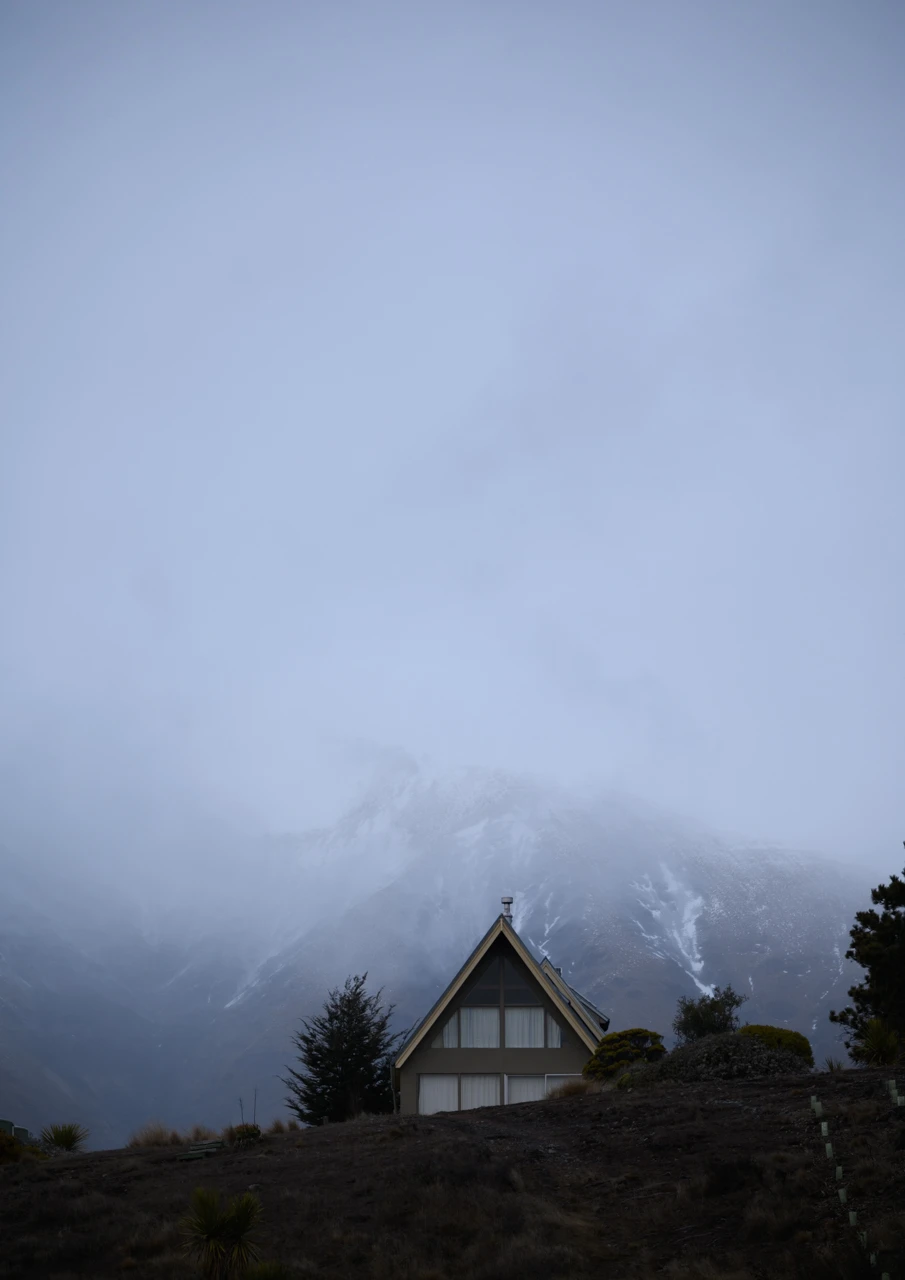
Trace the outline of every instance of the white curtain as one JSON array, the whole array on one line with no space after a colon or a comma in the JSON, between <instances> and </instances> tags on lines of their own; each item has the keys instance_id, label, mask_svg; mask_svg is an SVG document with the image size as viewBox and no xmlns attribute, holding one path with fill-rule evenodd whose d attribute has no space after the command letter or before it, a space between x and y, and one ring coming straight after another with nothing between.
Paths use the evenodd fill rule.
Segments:
<instances>
[{"instance_id":1,"label":"white curtain","mask_svg":"<svg viewBox=\"0 0 905 1280\"><path fill-rule=\"evenodd\" d=\"M561 1028L558 1022L548 1013L546 1016L547 1040L547 1048L561 1048Z\"/></svg>"},{"instance_id":2,"label":"white curtain","mask_svg":"<svg viewBox=\"0 0 905 1280\"><path fill-rule=\"evenodd\" d=\"M507 1048L526 1047L544 1048L544 1011L541 1007L507 1007L505 1011L505 1042Z\"/></svg>"},{"instance_id":3,"label":"white curtain","mask_svg":"<svg viewBox=\"0 0 905 1280\"><path fill-rule=\"evenodd\" d=\"M543 1099L546 1093L545 1076L508 1076L508 1103L530 1102Z\"/></svg>"},{"instance_id":4,"label":"white curtain","mask_svg":"<svg viewBox=\"0 0 905 1280\"><path fill-rule=\"evenodd\" d=\"M458 1075L421 1075L419 1091L419 1114L433 1114L437 1112L458 1110Z\"/></svg>"},{"instance_id":5,"label":"white curtain","mask_svg":"<svg viewBox=\"0 0 905 1280\"><path fill-rule=\"evenodd\" d=\"M546 1075L546 1090L548 1094L561 1085L569 1081L582 1079L581 1074L563 1074L559 1075Z\"/></svg>"},{"instance_id":6,"label":"white curtain","mask_svg":"<svg viewBox=\"0 0 905 1280\"><path fill-rule=\"evenodd\" d=\"M470 1008L464 1007L460 1010L461 1024L461 1034L460 1043L463 1048L498 1048L500 1044L500 1028L499 1009L482 1007Z\"/></svg>"},{"instance_id":7,"label":"white curtain","mask_svg":"<svg viewBox=\"0 0 905 1280\"><path fill-rule=\"evenodd\" d=\"M461 1075L461 1109L465 1110L479 1107L500 1105L500 1075Z\"/></svg>"},{"instance_id":8,"label":"white curtain","mask_svg":"<svg viewBox=\"0 0 905 1280\"><path fill-rule=\"evenodd\" d=\"M458 1047L458 1014L454 1014L444 1025L441 1032L436 1035L431 1043L431 1048L441 1048Z\"/></svg>"}]
</instances>

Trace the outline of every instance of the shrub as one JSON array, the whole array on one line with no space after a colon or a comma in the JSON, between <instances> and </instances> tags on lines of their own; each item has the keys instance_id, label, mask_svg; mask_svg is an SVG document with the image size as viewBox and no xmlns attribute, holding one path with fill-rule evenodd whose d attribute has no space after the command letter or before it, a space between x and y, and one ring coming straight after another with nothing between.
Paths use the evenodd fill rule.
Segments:
<instances>
[{"instance_id":1,"label":"shrub","mask_svg":"<svg viewBox=\"0 0 905 1280\"><path fill-rule=\"evenodd\" d=\"M605 1035L582 1072L587 1078L605 1080L624 1072L627 1065L634 1062L655 1063L660 1061L666 1052L661 1035L642 1028L634 1028Z\"/></svg>"},{"instance_id":2,"label":"shrub","mask_svg":"<svg viewBox=\"0 0 905 1280\"><path fill-rule=\"evenodd\" d=\"M715 987L712 995L703 995L696 1000L689 997L681 997L678 1002L676 1015L671 1026L680 1046L708 1036L738 1030L738 1021L737 1011L748 998L735 992L730 984L724 988Z\"/></svg>"},{"instance_id":3,"label":"shrub","mask_svg":"<svg viewBox=\"0 0 905 1280\"><path fill-rule=\"evenodd\" d=\"M28 1143L23 1143L15 1136L0 1132L0 1165L11 1163L16 1163L23 1160L34 1160L47 1159L46 1155L38 1146Z\"/></svg>"},{"instance_id":4,"label":"shrub","mask_svg":"<svg viewBox=\"0 0 905 1280\"><path fill-rule=\"evenodd\" d=\"M874 1017L867 1020L858 1041L853 1043L850 1054L856 1062L871 1066L892 1065L897 1061L899 1050L899 1038L896 1032L882 1019Z\"/></svg>"},{"instance_id":5,"label":"shrub","mask_svg":"<svg viewBox=\"0 0 905 1280\"><path fill-rule=\"evenodd\" d=\"M783 1028L766 1025L748 1024L741 1028L738 1034L755 1036L769 1047L787 1050L798 1055L810 1067L814 1066L813 1052L809 1041L803 1034Z\"/></svg>"},{"instance_id":6,"label":"shrub","mask_svg":"<svg viewBox=\"0 0 905 1280\"><path fill-rule=\"evenodd\" d=\"M44 1127L41 1132L41 1139L46 1148L55 1151L77 1152L82 1148L89 1135L89 1131L76 1123L66 1123L62 1124L52 1124Z\"/></svg>"},{"instance_id":7,"label":"shrub","mask_svg":"<svg viewBox=\"0 0 905 1280\"><path fill-rule=\"evenodd\" d=\"M230 1140L232 1144L238 1147L249 1146L259 1141L262 1135L260 1127L253 1123L244 1123L232 1127L232 1135Z\"/></svg>"},{"instance_id":8,"label":"shrub","mask_svg":"<svg viewBox=\"0 0 905 1280\"><path fill-rule=\"evenodd\" d=\"M731 1032L704 1038L676 1049L658 1064L638 1070L636 1077L639 1084L662 1079L671 1079L688 1082L760 1077L779 1074L799 1074L805 1069L800 1055L783 1048L771 1048L756 1036L743 1036Z\"/></svg>"},{"instance_id":9,"label":"shrub","mask_svg":"<svg viewBox=\"0 0 905 1280\"><path fill-rule=\"evenodd\" d=\"M230 1200L223 1208L218 1192L197 1186L192 1196L190 1211L180 1224L185 1243L185 1252L197 1261L208 1280L227 1280L244 1274L257 1257L257 1248L253 1238L260 1214L261 1206L259 1199L248 1191Z\"/></svg>"},{"instance_id":10,"label":"shrub","mask_svg":"<svg viewBox=\"0 0 905 1280\"><path fill-rule=\"evenodd\" d=\"M146 1124L130 1136L127 1143L128 1148L145 1147L156 1147L179 1146L184 1145L184 1139L178 1132L159 1122L152 1121Z\"/></svg>"},{"instance_id":11,"label":"shrub","mask_svg":"<svg viewBox=\"0 0 905 1280\"><path fill-rule=\"evenodd\" d=\"M551 1098L565 1098L584 1095L595 1090L595 1083L590 1079L575 1079L566 1081L552 1090L547 1096Z\"/></svg>"}]
</instances>

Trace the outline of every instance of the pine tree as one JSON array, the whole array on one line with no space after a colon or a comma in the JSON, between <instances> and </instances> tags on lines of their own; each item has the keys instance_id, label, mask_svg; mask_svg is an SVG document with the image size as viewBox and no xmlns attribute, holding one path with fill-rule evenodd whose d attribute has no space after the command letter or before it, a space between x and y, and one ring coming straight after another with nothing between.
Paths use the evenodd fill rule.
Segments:
<instances>
[{"instance_id":1,"label":"pine tree","mask_svg":"<svg viewBox=\"0 0 905 1280\"><path fill-rule=\"evenodd\" d=\"M395 1006L382 1007L382 990L373 995L366 994L366 974L347 978L344 987L330 992L322 1013L302 1021L302 1027L293 1038L302 1070L297 1071L287 1066L288 1077L280 1077L290 1092L285 1102L299 1119L309 1124L344 1121L363 1113L374 1114L393 1110L393 1096L390 1075L392 1054L400 1036L391 1034L388 1028Z\"/></svg>"},{"instance_id":2,"label":"pine tree","mask_svg":"<svg viewBox=\"0 0 905 1280\"><path fill-rule=\"evenodd\" d=\"M845 1027L849 1033L845 1043L855 1061L867 1061L871 1054L868 1042L884 1029L905 1046L905 880L893 873L889 882L871 890L871 901L883 911L872 909L855 913L856 922L850 931L851 943L845 958L855 961L866 971L864 980L850 988L848 993L853 1005L830 1013L830 1020Z\"/></svg>"}]
</instances>

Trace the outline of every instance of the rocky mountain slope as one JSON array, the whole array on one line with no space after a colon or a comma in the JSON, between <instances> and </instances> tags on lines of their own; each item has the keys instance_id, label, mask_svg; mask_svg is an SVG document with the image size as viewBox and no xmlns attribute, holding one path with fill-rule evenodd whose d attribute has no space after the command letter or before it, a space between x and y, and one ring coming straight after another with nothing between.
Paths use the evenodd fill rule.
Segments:
<instances>
[{"instance_id":1,"label":"rocky mountain slope","mask_svg":"<svg viewBox=\"0 0 905 1280\"><path fill-rule=\"evenodd\" d=\"M838 866L810 855L728 841L623 797L564 791L523 778L474 770L434 778L409 765L397 767L332 829L263 843L253 854L260 916L246 903L242 926L196 938L188 927L151 934L120 920L113 931L87 919L78 932L36 909L27 884L0 909L0 1114L34 1126L51 1117L73 1116L94 1127L98 1142L114 1142L152 1115L177 1124L228 1122L257 1087L260 1116L279 1112L284 1091L278 1077L291 1056L291 1032L347 974L366 971L396 1004L400 1028L421 1017L497 914L501 893L512 893L516 926L538 955L546 953L611 1016L613 1027L642 1024L668 1033L677 999L728 982L749 995L745 1018L795 1027L810 1035L818 1057L839 1048L827 1011L842 1002L853 975L843 957L852 918L870 889ZM6 883L18 883L8 854Z\"/></svg>"}]
</instances>

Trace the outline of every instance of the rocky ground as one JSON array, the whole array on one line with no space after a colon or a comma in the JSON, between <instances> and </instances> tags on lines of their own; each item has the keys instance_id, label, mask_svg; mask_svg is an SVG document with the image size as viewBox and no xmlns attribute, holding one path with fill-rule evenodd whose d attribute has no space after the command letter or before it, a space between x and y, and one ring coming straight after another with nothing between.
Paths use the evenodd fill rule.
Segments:
<instances>
[{"instance_id":1,"label":"rocky ground","mask_svg":"<svg viewBox=\"0 0 905 1280\"><path fill-rule=\"evenodd\" d=\"M258 1238L261 1258L282 1262L289 1276L374 1277L378 1280L524 1280L587 1276L704 1278L797 1277L905 1276L905 1109L892 1106L882 1072L853 1071L716 1084L669 1084L435 1117L381 1117L333 1127L267 1136L256 1146L191 1163L178 1161L179 1148L131 1149L76 1155L0 1168L1 1276L70 1280L75 1277L187 1277L199 1274L182 1253L179 1224L197 1184L231 1195L253 1188L264 1206ZM822 1102L835 1154L830 1159L809 1101L815 1092Z\"/></svg>"}]
</instances>

